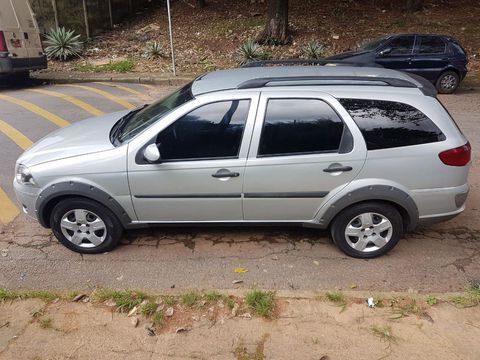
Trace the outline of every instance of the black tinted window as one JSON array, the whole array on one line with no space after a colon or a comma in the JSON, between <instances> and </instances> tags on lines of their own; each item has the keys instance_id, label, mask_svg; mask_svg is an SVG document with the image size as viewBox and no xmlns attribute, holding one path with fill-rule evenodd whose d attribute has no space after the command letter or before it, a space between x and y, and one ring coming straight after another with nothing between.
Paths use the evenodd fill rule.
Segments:
<instances>
[{"instance_id":1,"label":"black tinted window","mask_svg":"<svg viewBox=\"0 0 480 360\"><path fill-rule=\"evenodd\" d=\"M228 158L237 157L239 152L243 131L247 119L250 100L235 100L233 101L225 101L208 104L194 110L176 121L158 135L157 142L163 160L199 159L216 158Z\"/></svg>"},{"instance_id":2,"label":"black tinted window","mask_svg":"<svg viewBox=\"0 0 480 360\"><path fill-rule=\"evenodd\" d=\"M258 152L259 156L271 156L280 155L325 152L334 152L338 151L343 131L343 122L328 104L320 100L312 99L270 99L268 103Z\"/></svg>"},{"instance_id":3,"label":"black tinted window","mask_svg":"<svg viewBox=\"0 0 480 360\"><path fill-rule=\"evenodd\" d=\"M365 139L368 150L391 148L435 142L445 140L445 137L437 126L423 113L410 105L396 102L375 100L347 99L340 99L341 104L346 108L360 129Z\"/></svg>"},{"instance_id":4,"label":"black tinted window","mask_svg":"<svg viewBox=\"0 0 480 360\"><path fill-rule=\"evenodd\" d=\"M422 36L420 41L420 45L418 53L421 54L443 54L445 51L446 46L444 42L441 38L433 36Z\"/></svg>"},{"instance_id":5,"label":"black tinted window","mask_svg":"<svg viewBox=\"0 0 480 360\"><path fill-rule=\"evenodd\" d=\"M391 49L389 55L402 55L411 54L413 50L414 42L414 36L399 36L395 38L385 47Z\"/></svg>"}]
</instances>

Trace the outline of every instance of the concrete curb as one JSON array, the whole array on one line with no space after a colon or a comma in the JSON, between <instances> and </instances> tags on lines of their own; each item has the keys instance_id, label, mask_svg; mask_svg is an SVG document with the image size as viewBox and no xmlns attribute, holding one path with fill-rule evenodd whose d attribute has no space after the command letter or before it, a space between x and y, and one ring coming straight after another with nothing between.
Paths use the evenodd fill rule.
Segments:
<instances>
[{"instance_id":1,"label":"concrete curb","mask_svg":"<svg viewBox=\"0 0 480 360\"><path fill-rule=\"evenodd\" d=\"M91 82L95 82L99 81L106 82L112 82L135 83L157 85L164 85L175 86L182 85L193 79L197 75L191 74L184 74L174 77L169 75L150 73L94 73L72 72L62 72L39 71L31 73L31 77L38 80L47 81L51 83L68 83Z\"/></svg>"}]
</instances>

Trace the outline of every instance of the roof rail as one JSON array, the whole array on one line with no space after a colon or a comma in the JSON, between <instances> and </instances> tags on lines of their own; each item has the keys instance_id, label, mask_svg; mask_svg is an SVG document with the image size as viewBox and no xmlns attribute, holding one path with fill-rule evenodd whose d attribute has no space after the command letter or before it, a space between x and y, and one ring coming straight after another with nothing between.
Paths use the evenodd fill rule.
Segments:
<instances>
[{"instance_id":1,"label":"roof rail","mask_svg":"<svg viewBox=\"0 0 480 360\"><path fill-rule=\"evenodd\" d=\"M342 60L313 59L285 59L283 60L265 60L255 61L249 62L241 66L241 68L264 67L280 65L283 66L296 66L303 65L326 66L346 66L369 67L377 67L382 68L384 67L374 62L353 62Z\"/></svg>"},{"instance_id":2,"label":"roof rail","mask_svg":"<svg viewBox=\"0 0 480 360\"><path fill-rule=\"evenodd\" d=\"M386 86L410 88L418 88L424 95L436 97L437 92L433 85L425 81L419 81L416 76L412 80L387 77L357 76L292 76L288 77L269 77L253 79L248 80L241 83L237 86L237 89L244 89L259 88L269 86L279 86L287 84L300 86L311 85L355 85Z\"/></svg>"}]
</instances>

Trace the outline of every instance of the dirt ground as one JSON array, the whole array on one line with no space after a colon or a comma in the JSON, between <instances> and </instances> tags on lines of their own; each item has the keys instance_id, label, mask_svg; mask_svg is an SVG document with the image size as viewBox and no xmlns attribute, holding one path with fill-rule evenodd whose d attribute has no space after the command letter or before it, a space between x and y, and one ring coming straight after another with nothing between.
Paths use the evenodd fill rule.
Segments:
<instances>
[{"instance_id":1,"label":"dirt ground","mask_svg":"<svg viewBox=\"0 0 480 360\"><path fill-rule=\"evenodd\" d=\"M178 304L171 321L173 326L148 334L149 320L139 314L139 325L133 326L131 317L115 311L113 307L101 304L65 301L47 303L37 299L8 301L0 304L0 360L25 359L39 360L54 359L232 359L240 360L283 359L331 359L434 359L438 360L467 359L477 360L480 355L480 312L478 307L458 308L446 301L401 317L385 300L386 307L372 309L358 299L343 307L327 301L311 298L282 298L276 301L281 310L274 319L263 319L256 316L234 316L228 311L218 311L223 305L219 302L208 309L192 311ZM402 297L397 294L388 294L402 302ZM187 330L175 332L179 327Z\"/></svg>"}]
</instances>

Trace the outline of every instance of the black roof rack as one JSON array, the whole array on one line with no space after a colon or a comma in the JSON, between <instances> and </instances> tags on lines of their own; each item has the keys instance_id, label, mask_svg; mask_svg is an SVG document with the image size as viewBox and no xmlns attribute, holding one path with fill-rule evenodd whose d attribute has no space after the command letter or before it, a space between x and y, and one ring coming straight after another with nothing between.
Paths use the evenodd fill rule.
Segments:
<instances>
[{"instance_id":1,"label":"black roof rack","mask_svg":"<svg viewBox=\"0 0 480 360\"><path fill-rule=\"evenodd\" d=\"M437 92L434 86L423 78L415 77L414 78L418 83L404 79L385 77L359 76L289 76L287 77L268 77L252 79L243 82L238 85L236 89L244 89L259 88L268 86L285 85L281 83L291 83L288 85L297 85L301 86L310 85L353 85L386 86L410 88L418 88L424 95L436 97Z\"/></svg>"},{"instance_id":2,"label":"black roof rack","mask_svg":"<svg viewBox=\"0 0 480 360\"><path fill-rule=\"evenodd\" d=\"M328 65L343 66L370 67L377 67L382 68L384 67L374 62L354 62L342 60L313 59L287 59L283 60L264 60L248 62L240 67L245 68L259 67L278 66L296 66L303 65L324 66Z\"/></svg>"}]
</instances>

